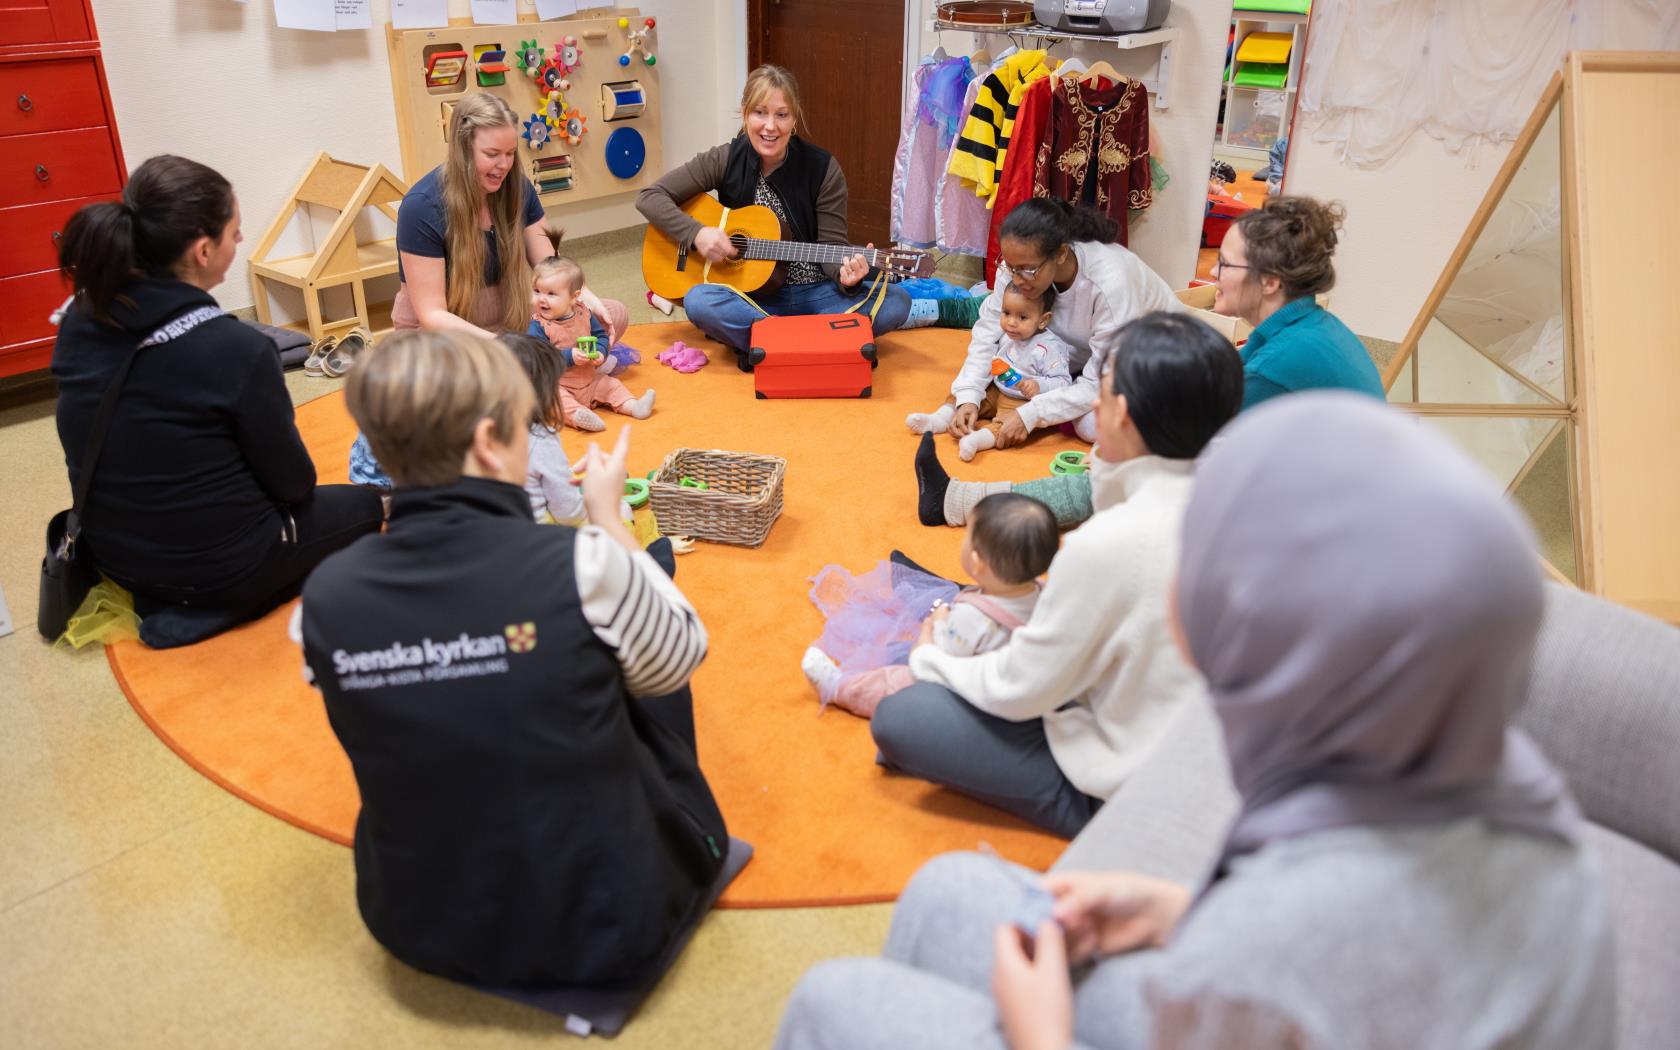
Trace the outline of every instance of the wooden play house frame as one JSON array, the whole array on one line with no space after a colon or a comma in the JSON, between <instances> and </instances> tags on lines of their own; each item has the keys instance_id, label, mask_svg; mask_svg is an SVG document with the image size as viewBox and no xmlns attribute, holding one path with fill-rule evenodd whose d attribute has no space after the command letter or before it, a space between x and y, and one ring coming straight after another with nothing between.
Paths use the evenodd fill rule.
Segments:
<instances>
[{"instance_id":1,"label":"wooden play house frame","mask_svg":"<svg viewBox=\"0 0 1680 1050\"><path fill-rule=\"evenodd\" d=\"M408 191L408 186L382 165L365 166L337 160L321 151L289 197L287 203L250 254L249 269L257 320L272 324L268 281L300 290L304 299L305 320L288 324L318 340L330 332L364 326L376 336L390 330L390 302L368 303L366 281L397 274L398 260L395 237L360 243L355 225L364 207L374 207L395 223L397 206ZM308 203L332 209L339 214L314 252L278 259L267 257L300 208ZM354 305L350 317L323 320L320 293L346 284L350 287Z\"/></svg>"},{"instance_id":2,"label":"wooden play house frame","mask_svg":"<svg viewBox=\"0 0 1680 1050\"><path fill-rule=\"evenodd\" d=\"M1680 387L1680 355L1672 345L1680 324L1680 298L1671 287L1674 264L1666 255L1680 239L1680 213L1650 188L1650 172L1672 170L1680 156L1680 146L1652 129L1680 127L1680 54L1650 52L1575 52L1548 86L1383 377L1391 401L1424 418L1550 422L1549 429L1509 485L1514 492L1551 448L1564 441L1575 572L1569 575L1547 562L1553 576L1664 620L1680 623L1680 473L1676 469L1680 416L1672 401ZM1453 331L1467 348L1514 380L1510 401L1430 401L1421 386L1429 355L1418 352L1482 235L1544 129L1555 124L1557 131L1563 350L1561 395L1542 387L1479 344L1477 335Z\"/></svg>"}]
</instances>

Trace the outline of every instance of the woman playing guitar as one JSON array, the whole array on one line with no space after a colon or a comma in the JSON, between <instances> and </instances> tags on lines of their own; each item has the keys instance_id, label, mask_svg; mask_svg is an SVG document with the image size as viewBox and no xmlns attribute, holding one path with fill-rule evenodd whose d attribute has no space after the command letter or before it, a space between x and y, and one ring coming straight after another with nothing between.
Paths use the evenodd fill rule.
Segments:
<instances>
[{"instance_id":1,"label":"woman playing guitar","mask_svg":"<svg viewBox=\"0 0 1680 1050\"><path fill-rule=\"evenodd\" d=\"M847 245L847 185L837 159L794 134L804 124L795 78L780 66L762 65L749 74L742 95L742 131L732 141L701 153L638 194L637 209L699 266L737 257L738 250L721 228L703 225L685 213L681 205L696 196L713 190L724 207L734 209L756 204L770 208L780 218L788 240ZM690 320L706 334L743 354L748 348L752 324L765 315L844 313L864 297L869 266L861 253L837 263L788 262L781 287L747 296L725 284L699 284L687 292L683 304ZM910 297L897 287L888 287L871 322L876 336L900 328L910 309Z\"/></svg>"}]
</instances>

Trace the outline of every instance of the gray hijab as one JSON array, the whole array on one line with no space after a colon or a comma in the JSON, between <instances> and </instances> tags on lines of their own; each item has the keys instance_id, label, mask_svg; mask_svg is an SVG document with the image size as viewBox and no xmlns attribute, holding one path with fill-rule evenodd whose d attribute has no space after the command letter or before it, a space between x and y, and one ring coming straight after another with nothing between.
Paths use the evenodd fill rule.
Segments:
<instances>
[{"instance_id":1,"label":"gray hijab","mask_svg":"<svg viewBox=\"0 0 1680 1050\"><path fill-rule=\"evenodd\" d=\"M1223 727L1242 809L1226 844L1226 857L1255 850L1269 840L1342 826L1434 823L1476 815L1501 828L1574 841L1580 818L1560 776L1530 738L1509 724L1524 697L1542 608L1541 572L1528 526L1475 465L1426 425L1362 396L1309 392L1276 400L1240 417L1204 459L1185 519L1177 604L1194 661L1204 674Z\"/></svg>"}]
</instances>

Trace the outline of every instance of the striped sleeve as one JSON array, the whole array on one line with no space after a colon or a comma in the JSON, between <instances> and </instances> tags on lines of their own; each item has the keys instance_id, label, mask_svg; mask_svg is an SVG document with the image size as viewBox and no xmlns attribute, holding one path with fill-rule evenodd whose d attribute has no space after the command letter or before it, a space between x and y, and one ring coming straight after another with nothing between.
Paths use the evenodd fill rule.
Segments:
<instances>
[{"instance_id":1,"label":"striped sleeve","mask_svg":"<svg viewBox=\"0 0 1680 1050\"><path fill-rule=\"evenodd\" d=\"M584 616L600 639L617 653L630 694L640 697L663 696L683 686L707 654L707 635L693 607L672 581L645 552L630 553L598 528L587 526L578 531L573 562Z\"/></svg>"}]
</instances>

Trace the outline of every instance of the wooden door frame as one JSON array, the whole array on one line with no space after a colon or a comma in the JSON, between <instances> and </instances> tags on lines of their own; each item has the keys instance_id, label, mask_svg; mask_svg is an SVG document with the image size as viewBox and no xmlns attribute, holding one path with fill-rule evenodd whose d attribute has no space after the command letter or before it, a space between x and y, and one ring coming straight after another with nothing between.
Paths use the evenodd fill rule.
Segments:
<instances>
[{"instance_id":1,"label":"wooden door frame","mask_svg":"<svg viewBox=\"0 0 1680 1050\"><path fill-rule=\"evenodd\" d=\"M923 0L903 0L905 14L903 31L901 35L901 67L899 113L902 113L906 95L918 58L920 35L918 28ZM763 12L766 4L776 0L745 0L746 16L745 25L747 72L762 64L762 36Z\"/></svg>"}]
</instances>

